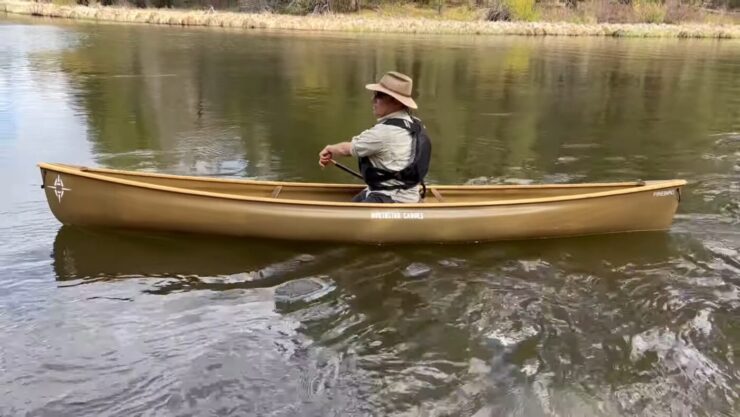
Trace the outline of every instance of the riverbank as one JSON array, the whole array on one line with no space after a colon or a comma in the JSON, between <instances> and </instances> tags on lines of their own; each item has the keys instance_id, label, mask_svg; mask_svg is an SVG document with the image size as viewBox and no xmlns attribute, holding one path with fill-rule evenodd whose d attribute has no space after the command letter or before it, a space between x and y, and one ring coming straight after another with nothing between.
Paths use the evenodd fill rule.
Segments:
<instances>
[{"instance_id":1,"label":"riverbank","mask_svg":"<svg viewBox=\"0 0 740 417\"><path fill-rule=\"evenodd\" d=\"M605 23L589 24L542 22L518 22L464 21L411 17L374 16L366 14L326 14L301 16L266 13L242 13L194 10L148 9L107 6L62 6L46 3L0 0L0 12L43 17L183 26L202 26L253 29L366 32L432 34L503 35L552 36L593 36L671 38L709 38L740 39L740 25L690 24L611 24Z\"/></svg>"}]
</instances>

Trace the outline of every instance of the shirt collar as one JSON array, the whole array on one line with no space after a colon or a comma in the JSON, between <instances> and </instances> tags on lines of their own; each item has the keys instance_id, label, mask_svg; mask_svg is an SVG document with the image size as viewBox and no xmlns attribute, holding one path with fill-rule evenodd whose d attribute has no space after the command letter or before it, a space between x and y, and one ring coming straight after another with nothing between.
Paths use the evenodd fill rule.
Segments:
<instances>
[{"instance_id":1,"label":"shirt collar","mask_svg":"<svg viewBox=\"0 0 740 417\"><path fill-rule=\"evenodd\" d=\"M399 110L399 111L391 113L378 119L377 120L378 123L382 123L386 120L396 118L409 119L409 115L407 111L405 110Z\"/></svg>"}]
</instances>

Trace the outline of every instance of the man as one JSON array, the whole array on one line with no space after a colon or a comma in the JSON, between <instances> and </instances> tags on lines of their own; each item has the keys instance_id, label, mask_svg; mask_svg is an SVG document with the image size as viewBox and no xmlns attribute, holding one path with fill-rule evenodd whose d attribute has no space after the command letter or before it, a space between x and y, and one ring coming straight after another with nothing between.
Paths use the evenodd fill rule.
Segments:
<instances>
[{"instance_id":1,"label":"man","mask_svg":"<svg viewBox=\"0 0 740 417\"><path fill-rule=\"evenodd\" d=\"M418 109L417 105L411 97L413 83L411 78L403 74L391 71L385 74L377 84L367 84L366 88L374 92L372 103L373 113L377 119L377 124L354 137L351 141L328 145L319 153L319 164L323 167L332 162L335 156L353 156L359 158L360 171L368 187L353 198L352 202L383 203L418 203L422 197L423 181L429 166L431 144L420 120L411 116L410 109Z\"/></svg>"}]
</instances>

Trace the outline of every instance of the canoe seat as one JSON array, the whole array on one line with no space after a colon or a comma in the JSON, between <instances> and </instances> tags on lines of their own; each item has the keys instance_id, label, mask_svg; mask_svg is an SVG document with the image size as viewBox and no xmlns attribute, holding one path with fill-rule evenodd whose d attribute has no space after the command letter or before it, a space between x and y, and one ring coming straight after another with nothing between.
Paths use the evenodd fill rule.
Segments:
<instances>
[{"instance_id":1,"label":"canoe seat","mask_svg":"<svg viewBox=\"0 0 740 417\"><path fill-rule=\"evenodd\" d=\"M444 202L444 199L441 194L436 188L430 187L429 190L430 190L432 194L439 203Z\"/></svg>"},{"instance_id":2,"label":"canoe seat","mask_svg":"<svg viewBox=\"0 0 740 417\"><path fill-rule=\"evenodd\" d=\"M280 193L281 192L283 187L280 184L273 189L271 196L271 198L277 198Z\"/></svg>"}]
</instances>

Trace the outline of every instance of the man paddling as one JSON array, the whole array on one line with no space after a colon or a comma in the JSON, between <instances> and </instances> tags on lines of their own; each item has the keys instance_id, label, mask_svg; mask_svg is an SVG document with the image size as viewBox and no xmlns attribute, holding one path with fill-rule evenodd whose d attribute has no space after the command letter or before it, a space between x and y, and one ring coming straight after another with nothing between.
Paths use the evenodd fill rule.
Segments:
<instances>
[{"instance_id":1,"label":"man paddling","mask_svg":"<svg viewBox=\"0 0 740 417\"><path fill-rule=\"evenodd\" d=\"M331 163L336 156L353 156L359 158L359 165L362 176L368 187L354 197L352 202L381 203L418 203L425 192L424 178L428 170L431 153L431 143L420 120L411 116L411 109L418 109L417 105L411 97L413 79L403 74L391 71L385 74L378 83L365 85L367 89L373 91L372 105L373 113L377 119L377 124L354 137L351 141L328 145L319 153L319 164L323 167Z\"/></svg>"}]
</instances>

